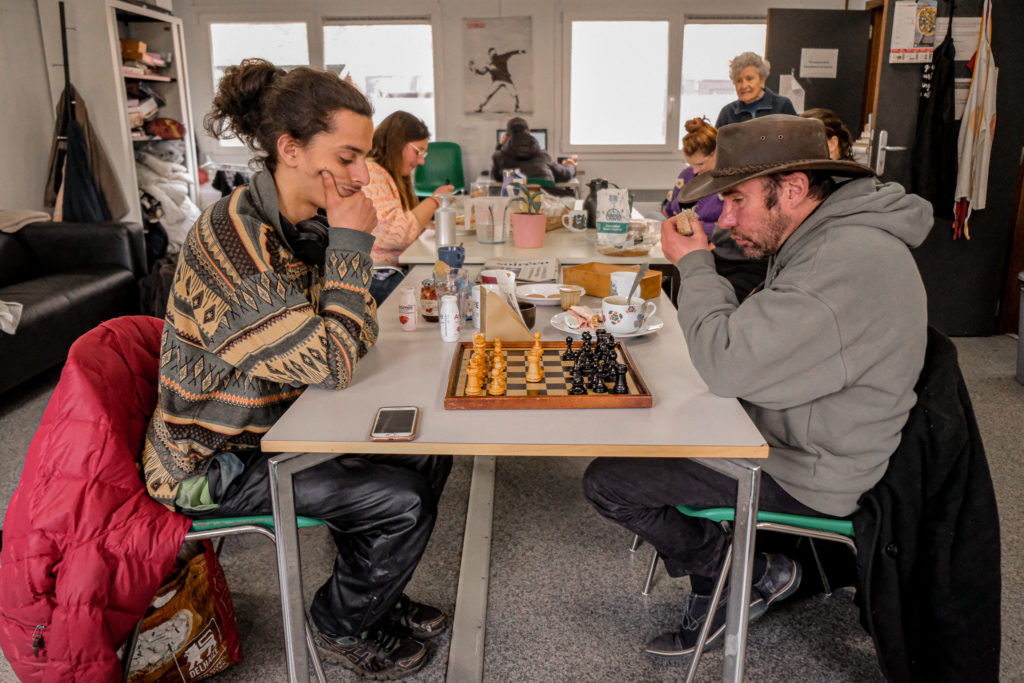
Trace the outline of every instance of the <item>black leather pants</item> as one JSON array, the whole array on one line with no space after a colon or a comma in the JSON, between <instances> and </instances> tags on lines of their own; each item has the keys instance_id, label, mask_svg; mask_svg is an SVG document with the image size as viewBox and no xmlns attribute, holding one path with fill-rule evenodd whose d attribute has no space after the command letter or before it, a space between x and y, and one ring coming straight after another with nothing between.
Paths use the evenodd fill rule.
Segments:
<instances>
[{"instance_id":1,"label":"black leather pants","mask_svg":"<svg viewBox=\"0 0 1024 683\"><path fill-rule=\"evenodd\" d=\"M356 635L373 627L400 596L422 556L436 518L437 504L452 466L451 456L402 454L344 455L293 476L296 513L326 521L338 549L331 578L317 591L310 612L315 626L330 637ZM194 517L221 517L272 513L266 454L242 456L245 468L219 499L219 509L206 513L187 513Z\"/></svg>"}]
</instances>

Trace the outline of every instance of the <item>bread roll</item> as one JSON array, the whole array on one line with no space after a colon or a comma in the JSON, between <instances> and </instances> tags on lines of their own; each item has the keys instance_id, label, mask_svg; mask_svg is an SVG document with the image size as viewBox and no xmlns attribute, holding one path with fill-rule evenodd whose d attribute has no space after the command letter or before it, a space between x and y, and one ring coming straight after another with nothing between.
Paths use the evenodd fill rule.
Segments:
<instances>
[{"instance_id":1,"label":"bread roll","mask_svg":"<svg viewBox=\"0 0 1024 683\"><path fill-rule=\"evenodd\" d=\"M695 210L691 209L685 209L679 213L676 223L676 229L678 233L684 236L691 236L693 232L690 222L691 218L695 220L700 221L699 217Z\"/></svg>"}]
</instances>

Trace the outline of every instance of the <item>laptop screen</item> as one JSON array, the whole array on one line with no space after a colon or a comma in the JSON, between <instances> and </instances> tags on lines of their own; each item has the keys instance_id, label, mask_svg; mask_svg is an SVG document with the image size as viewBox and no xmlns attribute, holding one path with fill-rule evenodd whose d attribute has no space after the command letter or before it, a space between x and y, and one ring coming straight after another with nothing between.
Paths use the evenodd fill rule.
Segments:
<instances>
[{"instance_id":1,"label":"laptop screen","mask_svg":"<svg viewBox=\"0 0 1024 683\"><path fill-rule=\"evenodd\" d=\"M532 135L537 141L541 150L547 151L547 133L546 129L531 129L530 131ZM496 143L500 145L502 138L505 133L505 129L498 129L496 133Z\"/></svg>"}]
</instances>

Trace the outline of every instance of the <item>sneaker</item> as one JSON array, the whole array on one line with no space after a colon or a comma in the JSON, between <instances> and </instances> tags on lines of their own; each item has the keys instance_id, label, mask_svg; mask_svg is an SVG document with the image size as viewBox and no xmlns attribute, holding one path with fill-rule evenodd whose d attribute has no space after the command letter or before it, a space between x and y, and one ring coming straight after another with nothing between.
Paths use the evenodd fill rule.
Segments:
<instances>
[{"instance_id":1,"label":"sneaker","mask_svg":"<svg viewBox=\"0 0 1024 683\"><path fill-rule=\"evenodd\" d=\"M376 629L373 633L364 632L357 636L330 638L314 628L314 643L324 659L343 666L364 677L375 680L392 680L407 676L421 669L427 661L427 648L423 643L411 638L405 638L390 632L386 629Z\"/></svg>"},{"instance_id":2,"label":"sneaker","mask_svg":"<svg viewBox=\"0 0 1024 683\"><path fill-rule=\"evenodd\" d=\"M384 618L392 629L400 633L406 633L417 639L427 639L436 637L448 630L449 620L446 614L441 610L431 606L413 601L407 595L402 594Z\"/></svg>"},{"instance_id":3,"label":"sneaker","mask_svg":"<svg viewBox=\"0 0 1024 683\"><path fill-rule=\"evenodd\" d=\"M647 643L646 651L656 656L669 657L688 656L694 652L710 605L711 596L690 594L685 597L681 626L679 630L662 634ZM727 602L727 588L721 598L714 613L711 626L703 651L710 649L720 638L724 632L726 624ZM750 599L749 620L752 621L763 614L767 608L764 600L759 593L753 592Z\"/></svg>"},{"instance_id":4,"label":"sneaker","mask_svg":"<svg viewBox=\"0 0 1024 683\"><path fill-rule=\"evenodd\" d=\"M766 569L764 574L753 586L755 590L764 600L766 607L777 601L790 596L798 589L801 581L802 573L801 567L798 562L783 555L766 553Z\"/></svg>"}]
</instances>

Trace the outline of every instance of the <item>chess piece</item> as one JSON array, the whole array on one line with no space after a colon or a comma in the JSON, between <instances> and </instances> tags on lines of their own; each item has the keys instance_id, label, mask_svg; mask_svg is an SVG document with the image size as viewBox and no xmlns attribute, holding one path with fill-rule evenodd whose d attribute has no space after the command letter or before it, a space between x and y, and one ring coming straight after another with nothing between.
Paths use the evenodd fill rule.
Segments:
<instances>
[{"instance_id":1,"label":"chess piece","mask_svg":"<svg viewBox=\"0 0 1024 683\"><path fill-rule=\"evenodd\" d=\"M481 378L482 374L480 369L476 367L470 367L467 371L467 382L465 390L465 394L468 396L480 396L484 394Z\"/></svg>"},{"instance_id":2,"label":"chess piece","mask_svg":"<svg viewBox=\"0 0 1024 683\"><path fill-rule=\"evenodd\" d=\"M540 366L540 355L533 352L531 352L528 357L528 366L525 378L528 383L536 383L543 380L543 372Z\"/></svg>"},{"instance_id":3,"label":"chess piece","mask_svg":"<svg viewBox=\"0 0 1024 683\"><path fill-rule=\"evenodd\" d=\"M560 358L564 361L575 361L578 355L573 349L573 341L571 336L566 336L566 349Z\"/></svg>"},{"instance_id":4,"label":"chess piece","mask_svg":"<svg viewBox=\"0 0 1024 683\"><path fill-rule=\"evenodd\" d=\"M627 366L620 362L617 366L617 378L616 383L613 389L611 389L611 393L620 395L629 394L629 390L626 381Z\"/></svg>"},{"instance_id":5,"label":"chess piece","mask_svg":"<svg viewBox=\"0 0 1024 683\"><path fill-rule=\"evenodd\" d=\"M573 369L572 378L572 385L568 393L571 395L583 395L587 393L584 384L583 376L581 370L577 367Z\"/></svg>"},{"instance_id":6,"label":"chess piece","mask_svg":"<svg viewBox=\"0 0 1024 683\"><path fill-rule=\"evenodd\" d=\"M595 365L591 375L591 384L590 389L592 393L599 394L607 393L607 388L605 382L604 367Z\"/></svg>"},{"instance_id":7,"label":"chess piece","mask_svg":"<svg viewBox=\"0 0 1024 683\"><path fill-rule=\"evenodd\" d=\"M534 344L531 348L531 353L542 353L543 351L540 340L541 336L541 332L538 331L533 333L534 340Z\"/></svg>"},{"instance_id":8,"label":"chess piece","mask_svg":"<svg viewBox=\"0 0 1024 683\"><path fill-rule=\"evenodd\" d=\"M491 381L488 387L487 393L493 396L501 395L505 393L506 386L500 369L494 366L491 371Z\"/></svg>"},{"instance_id":9,"label":"chess piece","mask_svg":"<svg viewBox=\"0 0 1024 683\"><path fill-rule=\"evenodd\" d=\"M588 352L591 351L591 344L592 336L590 332L586 330L581 333L581 338L583 346L583 350Z\"/></svg>"},{"instance_id":10,"label":"chess piece","mask_svg":"<svg viewBox=\"0 0 1024 683\"><path fill-rule=\"evenodd\" d=\"M492 365L495 357L500 357L503 359L505 358L505 354L502 347L502 343L500 337L496 337L494 341L491 355L491 359Z\"/></svg>"}]
</instances>

